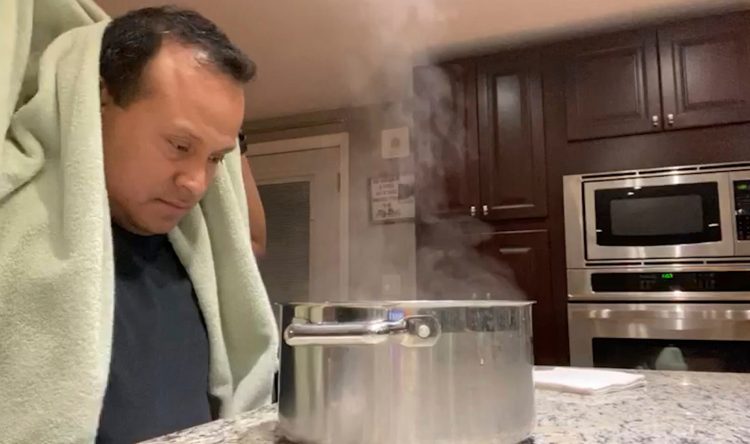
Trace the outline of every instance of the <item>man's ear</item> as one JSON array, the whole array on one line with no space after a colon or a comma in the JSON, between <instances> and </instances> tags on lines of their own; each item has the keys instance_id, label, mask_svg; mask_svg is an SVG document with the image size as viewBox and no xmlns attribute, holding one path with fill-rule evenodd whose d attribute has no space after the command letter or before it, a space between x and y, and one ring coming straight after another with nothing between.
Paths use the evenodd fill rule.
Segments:
<instances>
[{"instance_id":1,"label":"man's ear","mask_svg":"<svg viewBox=\"0 0 750 444\"><path fill-rule=\"evenodd\" d=\"M102 109L109 106L113 103L113 98L109 92L107 88L106 84L104 80L100 78L99 84L100 92L100 105Z\"/></svg>"}]
</instances>

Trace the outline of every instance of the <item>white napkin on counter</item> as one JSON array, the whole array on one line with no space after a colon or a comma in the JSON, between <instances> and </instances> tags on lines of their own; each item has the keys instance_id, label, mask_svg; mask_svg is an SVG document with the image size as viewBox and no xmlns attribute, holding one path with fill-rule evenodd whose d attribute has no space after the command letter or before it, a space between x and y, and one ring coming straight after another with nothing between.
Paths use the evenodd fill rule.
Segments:
<instances>
[{"instance_id":1,"label":"white napkin on counter","mask_svg":"<svg viewBox=\"0 0 750 444\"><path fill-rule=\"evenodd\" d=\"M554 390L565 392L584 394L604 393L643 386L646 382L643 375L617 371L582 368L560 367L552 368L534 368L534 380L536 388Z\"/></svg>"}]
</instances>

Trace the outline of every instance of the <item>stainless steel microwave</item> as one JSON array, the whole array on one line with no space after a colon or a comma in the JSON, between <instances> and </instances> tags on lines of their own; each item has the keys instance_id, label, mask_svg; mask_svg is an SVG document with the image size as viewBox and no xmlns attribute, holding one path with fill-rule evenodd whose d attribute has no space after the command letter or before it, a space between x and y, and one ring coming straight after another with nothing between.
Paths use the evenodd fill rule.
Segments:
<instances>
[{"instance_id":1,"label":"stainless steel microwave","mask_svg":"<svg viewBox=\"0 0 750 444\"><path fill-rule=\"evenodd\" d=\"M682 261L694 259L750 257L750 163L732 163L572 176L564 176L564 198L567 268L580 268L594 264L636 261Z\"/></svg>"}]
</instances>

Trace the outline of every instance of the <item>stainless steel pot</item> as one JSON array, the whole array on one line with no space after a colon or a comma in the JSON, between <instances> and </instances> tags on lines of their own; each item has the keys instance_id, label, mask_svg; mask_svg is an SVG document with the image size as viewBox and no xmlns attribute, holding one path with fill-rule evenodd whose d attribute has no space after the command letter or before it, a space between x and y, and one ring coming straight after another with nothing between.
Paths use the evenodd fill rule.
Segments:
<instances>
[{"instance_id":1,"label":"stainless steel pot","mask_svg":"<svg viewBox=\"0 0 750 444\"><path fill-rule=\"evenodd\" d=\"M531 302L481 301L411 301L405 302L329 303L284 304L281 318L283 334L279 391L279 425L281 433L290 441L315 444L384 443L513 443L522 441L530 435L535 420L534 407Z\"/></svg>"}]
</instances>

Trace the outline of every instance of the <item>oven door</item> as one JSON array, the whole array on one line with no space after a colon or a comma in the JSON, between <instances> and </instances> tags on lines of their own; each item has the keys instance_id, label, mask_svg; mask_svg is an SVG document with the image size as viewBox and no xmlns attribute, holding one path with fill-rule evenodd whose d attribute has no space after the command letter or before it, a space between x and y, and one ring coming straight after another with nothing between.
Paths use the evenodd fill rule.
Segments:
<instances>
[{"instance_id":1,"label":"oven door","mask_svg":"<svg viewBox=\"0 0 750 444\"><path fill-rule=\"evenodd\" d=\"M677 370L750 372L750 303L735 304L687 303L620 304L570 303L568 309L570 332L571 365L587 367L634 368L662 370Z\"/></svg>"},{"instance_id":2,"label":"oven door","mask_svg":"<svg viewBox=\"0 0 750 444\"><path fill-rule=\"evenodd\" d=\"M641 259L730 256L734 253L732 210L729 175L725 173L678 175L612 180L584 183L586 246L586 256L588 260L625 259Z\"/></svg>"}]
</instances>

